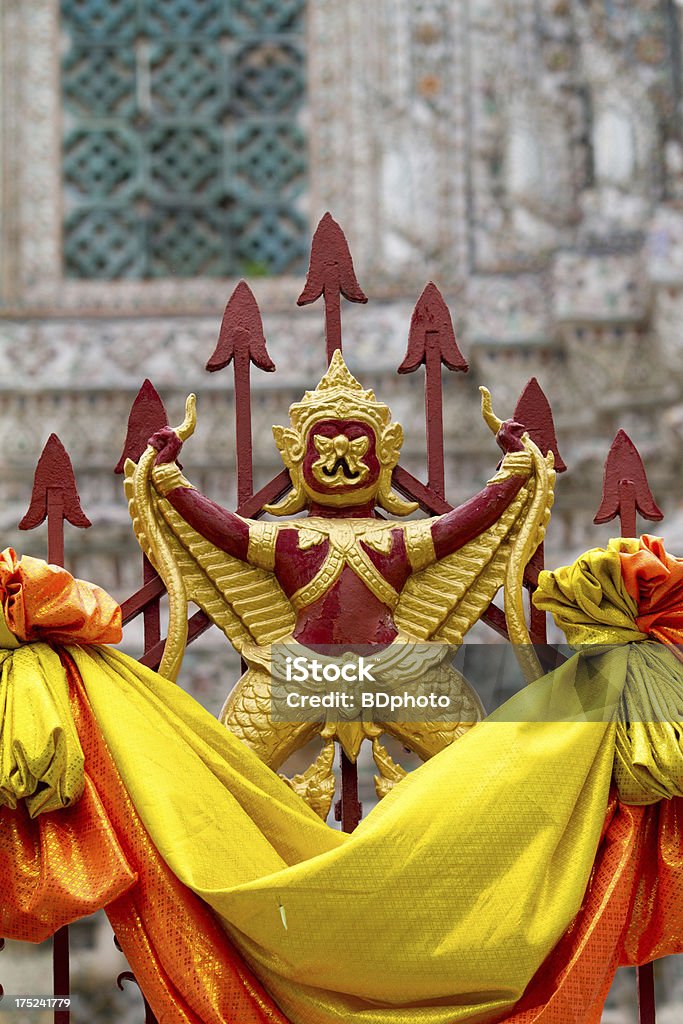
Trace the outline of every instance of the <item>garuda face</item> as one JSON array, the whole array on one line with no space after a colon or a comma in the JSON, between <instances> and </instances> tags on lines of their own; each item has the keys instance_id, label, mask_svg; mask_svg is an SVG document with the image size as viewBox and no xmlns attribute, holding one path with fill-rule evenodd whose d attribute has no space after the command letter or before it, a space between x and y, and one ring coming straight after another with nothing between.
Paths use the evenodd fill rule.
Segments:
<instances>
[{"instance_id":1,"label":"garuda face","mask_svg":"<svg viewBox=\"0 0 683 1024\"><path fill-rule=\"evenodd\" d=\"M372 427L358 420L328 419L316 424L308 431L302 467L302 485L308 497L319 505L348 505L365 504L377 498L381 468L377 455L377 439Z\"/></svg>"},{"instance_id":2,"label":"garuda face","mask_svg":"<svg viewBox=\"0 0 683 1024\"><path fill-rule=\"evenodd\" d=\"M360 506L379 507L398 515L406 515L418 506L398 497L391 489L391 474L398 461L403 438L402 426L392 422L389 408L377 400L371 390L365 390L347 369L340 351L336 351L327 372L316 389L306 393L302 401L290 408L290 427L273 427L275 440L292 480L292 490L281 503L266 508L275 515L287 515L314 506L326 508L339 515L344 508L356 509Z\"/></svg>"},{"instance_id":3,"label":"garuda face","mask_svg":"<svg viewBox=\"0 0 683 1024\"><path fill-rule=\"evenodd\" d=\"M368 483L376 483L379 473L379 465L376 457L374 432L358 421L329 420L321 422L309 432L303 470L305 481L309 487L321 489L326 493L342 493L342 489L357 491L359 487L367 488Z\"/></svg>"}]
</instances>

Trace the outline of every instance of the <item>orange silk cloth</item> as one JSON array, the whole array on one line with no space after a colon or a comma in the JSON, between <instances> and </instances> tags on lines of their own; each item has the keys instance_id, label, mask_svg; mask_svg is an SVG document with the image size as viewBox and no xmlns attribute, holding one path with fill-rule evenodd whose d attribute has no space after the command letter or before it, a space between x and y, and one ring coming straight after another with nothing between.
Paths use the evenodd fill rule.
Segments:
<instances>
[{"instance_id":1,"label":"orange silk cloth","mask_svg":"<svg viewBox=\"0 0 683 1024\"><path fill-rule=\"evenodd\" d=\"M0 600L8 628L20 641L44 641L54 644L78 643L83 644L117 644L122 639L121 608L102 588L88 582L74 579L65 569L28 556L18 557L10 547L0 553Z\"/></svg>"},{"instance_id":2,"label":"orange silk cloth","mask_svg":"<svg viewBox=\"0 0 683 1024\"><path fill-rule=\"evenodd\" d=\"M63 652L73 716L85 759L86 782L83 796L75 805L30 817L22 800L15 810L0 807L0 935L38 942L62 925L104 906L131 966L161 1024L287 1023L284 1017L247 968L206 905L170 872L143 826L104 741L73 660ZM599 1024L602 1004L617 965L642 963L683 949L683 799L674 799L645 807L628 807L611 799L591 879L577 917L534 978L513 1012L500 1019L510 1024ZM4 554L0 566L0 598L8 622L21 638L87 643L115 641L121 626L114 603L101 591L39 561ZM636 563L632 579L650 580ZM656 603L651 601L646 614L657 615Z\"/></svg>"},{"instance_id":3,"label":"orange silk cloth","mask_svg":"<svg viewBox=\"0 0 683 1024\"><path fill-rule=\"evenodd\" d=\"M683 559L674 557L666 552L661 538L644 535L639 540L622 541L622 549L619 553L622 576L628 593L636 602L638 612L635 622L639 630L652 636L664 644L683 645Z\"/></svg>"},{"instance_id":4,"label":"orange silk cloth","mask_svg":"<svg viewBox=\"0 0 683 1024\"><path fill-rule=\"evenodd\" d=\"M683 798L676 798L645 807L626 806L613 797L608 807L603 838L599 846L591 879L579 914L535 976L512 1014L504 1018L505 1024L600 1024L605 1000L618 966L637 966L661 957L683 952Z\"/></svg>"}]
</instances>

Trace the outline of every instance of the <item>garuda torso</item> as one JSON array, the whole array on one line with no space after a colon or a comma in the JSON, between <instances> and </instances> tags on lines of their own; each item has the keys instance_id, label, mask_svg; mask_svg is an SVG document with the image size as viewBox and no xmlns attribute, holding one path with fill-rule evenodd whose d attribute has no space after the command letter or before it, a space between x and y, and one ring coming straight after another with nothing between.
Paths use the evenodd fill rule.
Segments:
<instances>
[{"instance_id":1,"label":"garuda torso","mask_svg":"<svg viewBox=\"0 0 683 1024\"><path fill-rule=\"evenodd\" d=\"M128 462L125 483L137 537L168 587L171 619L161 672L175 678L184 651L188 601L196 602L225 633L248 667L226 702L221 719L275 769L317 733L327 742L316 763L292 784L323 814L331 801L333 739L337 739L354 761L364 737L372 738L382 793L402 775L379 742L381 733L393 734L423 757L429 757L483 715L479 699L450 664L451 651L486 608L506 578L506 611L511 632L528 642L521 605L521 582L524 566L542 538L552 499L552 459L545 460L517 424L498 422L488 408L485 415L505 453L499 472L476 497L443 516L400 522L379 517L377 509L402 517L417 510L392 490L392 472L398 461L403 434L388 410L349 373L338 351L318 387L290 408L290 426L272 428L293 486L280 502L264 509L275 516L307 512L309 516L284 522L247 520L216 505L190 485L175 462L180 446L194 428L194 401L189 399L186 421L176 432L168 427L156 434L137 466ZM391 690L417 678L428 685L431 672L447 677L460 711L458 721L407 723L361 721L351 713L298 722L275 722L270 715L271 689L278 672L270 653L273 644L315 649L330 644L338 651L369 644L383 685Z\"/></svg>"},{"instance_id":2,"label":"garuda torso","mask_svg":"<svg viewBox=\"0 0 683 1024\"><path fill-rule=\"evenodd\" d=\"M257 523L250 530L250 563L274 572L296 615L295 638L302 643L349 644L388 644L395 640L399 632L394 617L402 591L410 575L436 560L430 524L427 520L405 526L372 518L352 519L312 517L289 526Z\"/></svg>"}]
</instances>

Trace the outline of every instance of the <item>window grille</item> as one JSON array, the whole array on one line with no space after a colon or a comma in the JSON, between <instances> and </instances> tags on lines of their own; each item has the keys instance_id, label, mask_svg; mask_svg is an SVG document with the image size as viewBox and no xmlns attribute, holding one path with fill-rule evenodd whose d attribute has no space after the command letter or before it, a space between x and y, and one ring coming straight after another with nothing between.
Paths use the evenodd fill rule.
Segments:
<instances>
[{"instance_id":1,"label":"window grille","mask_svg":"<svg viewBox=\"0 0 683 1024\"><path fill-rule=\"evenodd\" d=\"M62 59L64 224L64 267L68 277L103 279L287 274L304 270L309 228L299 206L306 183L307 157L301 114L305 97L304 0L102 0L61 0L64 51Z\"/></svg>"}]
</instances>

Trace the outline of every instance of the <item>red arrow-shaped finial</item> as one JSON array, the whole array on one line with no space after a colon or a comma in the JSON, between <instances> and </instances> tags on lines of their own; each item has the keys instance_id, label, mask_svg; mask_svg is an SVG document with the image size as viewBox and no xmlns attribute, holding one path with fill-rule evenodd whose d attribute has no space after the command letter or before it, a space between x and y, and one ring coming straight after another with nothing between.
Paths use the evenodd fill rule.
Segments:
<instances>
[{"instance_id":1,"label":"red arrow-shaped finial","mask_svg":"<svg viewBox=\"0 0 683 1024\"><path fill-rule=\"evenodd\" d=\"M159 430L168 425L168 418L163 402L149 379L145 379L134 400L129 414L126 438L121 455L114 472L120 475L124 470L125 463L128 458L137 463L147 447L150 438ZM142 607L145 651L154 646L160 639L160 620L159 599L158 595L149 601ZM144 585L150 584L152 580L160 581L157 574L145 554L142 555ZM138 595L133 595L132 601Z\"/></svg>"},{"instance_id":2,"label":"red arrow-shaped finial","mask_svg":"<svg viewBox=\"0 0 683 1024\"><path fill-rule=\"evenodd\" d=\"M567 467L559 453L551 407L537 379L533 377L526 384L517 403L513 415L514 420L524 425L529 435L545 456L549 450L553 453L555 469L559 472L566 471ZM533 644L547 644L546 614L530 602L529 631ZM542 541L529 561L525 574L525 580L535 588L540 571L544 568L544 546Z\"/></svg>"},{"instance_id":3,"label":"red arrow-shaped finial","mask_svg":"<svg viewBox=\"0 0 683 1024\"><path fill-rule=\"evenodd\" d=\"M619 515L622 537L636 537L636 511L645 519L652 521L660 521L664 515L657 505L650 489L642 459L637 449L625 431L620 429L611 445L605 464L602 499L601 504L594 518L596 525L609 522Z\"/></svg>"},{"instance_id":4,"label":"red arrow-shaped finial","mask_svg":"<svg viewBox=\"0 0 683 1024\"><path fill-rule=\"evenodd\" d=\"M168 418L163 402L149 379L145 379L131 407L128 422L126 438L122 452L114 471L117 475L123 473L125 462L128 457L137 464L147 445L150 437L164 426L168 425Z\"/></svg>"},{"instance_id":5,"label":"red arrow-shaped finial","mask_svg":"<svg viewBox=\"0 0 683 1024\"><path fill-rule=\"evenodd\" d=\"M36 528L48 517L48 560L54 564L63 564L64 554L63 524L65 520L80 528L89 528L91 524L81 507L72 465L69 456L57 435L53 433L47 440L38 462L35 473L31 501L27 512L19 524L19 529L28 530Z\"/></svg>"},{"instance_id":6,"label":"red arrow-shaped finial","mask_svg":"<svg viewBox=\"0 0 683 1024\"><path fill-rule=\"evenodd\" d=\"M364 303L368 301L357 280L347 240L339 224L327 212L319 222L312 240L310 262L305 286L297 301L298 305L310 304L324 295L327 355L329 364L336 349L342 349L340 293L349 301Z\"/></svg>"},{"instance_id":7,"label":"red arrow-shaped finial","mask_svg":"<svg viewBox=\"0 0 683 1024\"><path fill-rule=\"evenodd\" d=\"M246 282L242 280L236 286L226 306L215 351L205 366L208 371L215 372L227 366L234 358L237 362L238 354L244 352L250 361L260 369L269 372L275 371L275 366L266 349L266 343L261 316L254 294Z\"/></svg>"},{"instance_id":8,"label":"red arrow-shaped finial","mask_svg":"<svg viewBox=\"0 0 683 1024\"><path fill-rule=\"evenodd\" d=\"M516 405L513 416L514 420L522 424L526 429L529 435L544 455L549 451L553 451L555 471L564 472L567 468L559 452L552 411L547 398L536 378L532 377L525 386Z\"/></svg>"},{"instance_id":9,"label":"red arrow-shaped finial","mask_svg":"<svg viewBox=\"0 0 683 1024\"><path fill-rule=\"evenodd\" d=\"M63 497L63 517L75 527L88 528L91 524L81 507L71 460L61 441L56 434L52 433L45 444L36 468L30 505L28 510L18 526L23 530L32 530L43 522L48 514L48 492L52 490L61 490Z\"/></svg>"},{"instance_id":10,"label":"red arrow-shaped finial","mask_svg":"<svg viewBox=\"0 0 683 1024\"><path fill-rule=\"evenodd\" d=\"M209 372L215 372L233 362L234 375L236 452L238 500L240 506L253 495L252 441L250 394L250 363L267 372L275 371L275 366L267 351L261 315L253 293L245 281L239 281L226 306L215 351L205 366Z\"/></svg>"},{"instance_id":11,"label":"red arrow-shaped finial","mask_svg":"<svg viewBox=\"0 0 683 1024\"><path fill-rule=\"evenodd\" d=\"M397 372L404 374L414 372L422 363L427 364L429 357L430 342L434 343L434 352L439 356L439 361L452 371L468 372L468 364L458 347L449 309L437 287L433 282L428 282L418 300L412 314L407 351Z\"/></svg>"},{"instance_id":12,"label":"red arrow-shaped finial","mask_svg":"<svg viewBox=\"0 0 683 1024\"><path fill-rule=\"evenodd\" d=\"M428 282L418 300L411 317L407 353L397 371L402 374L414 372L421 364L425 363L425 407L428 473L429 487L443 499L444 487L443 403L441 365L445 365L449 370L467 372L468 366L458 347L449 310L439 290L433 282Z\"/></svg>"}]
</instances>

